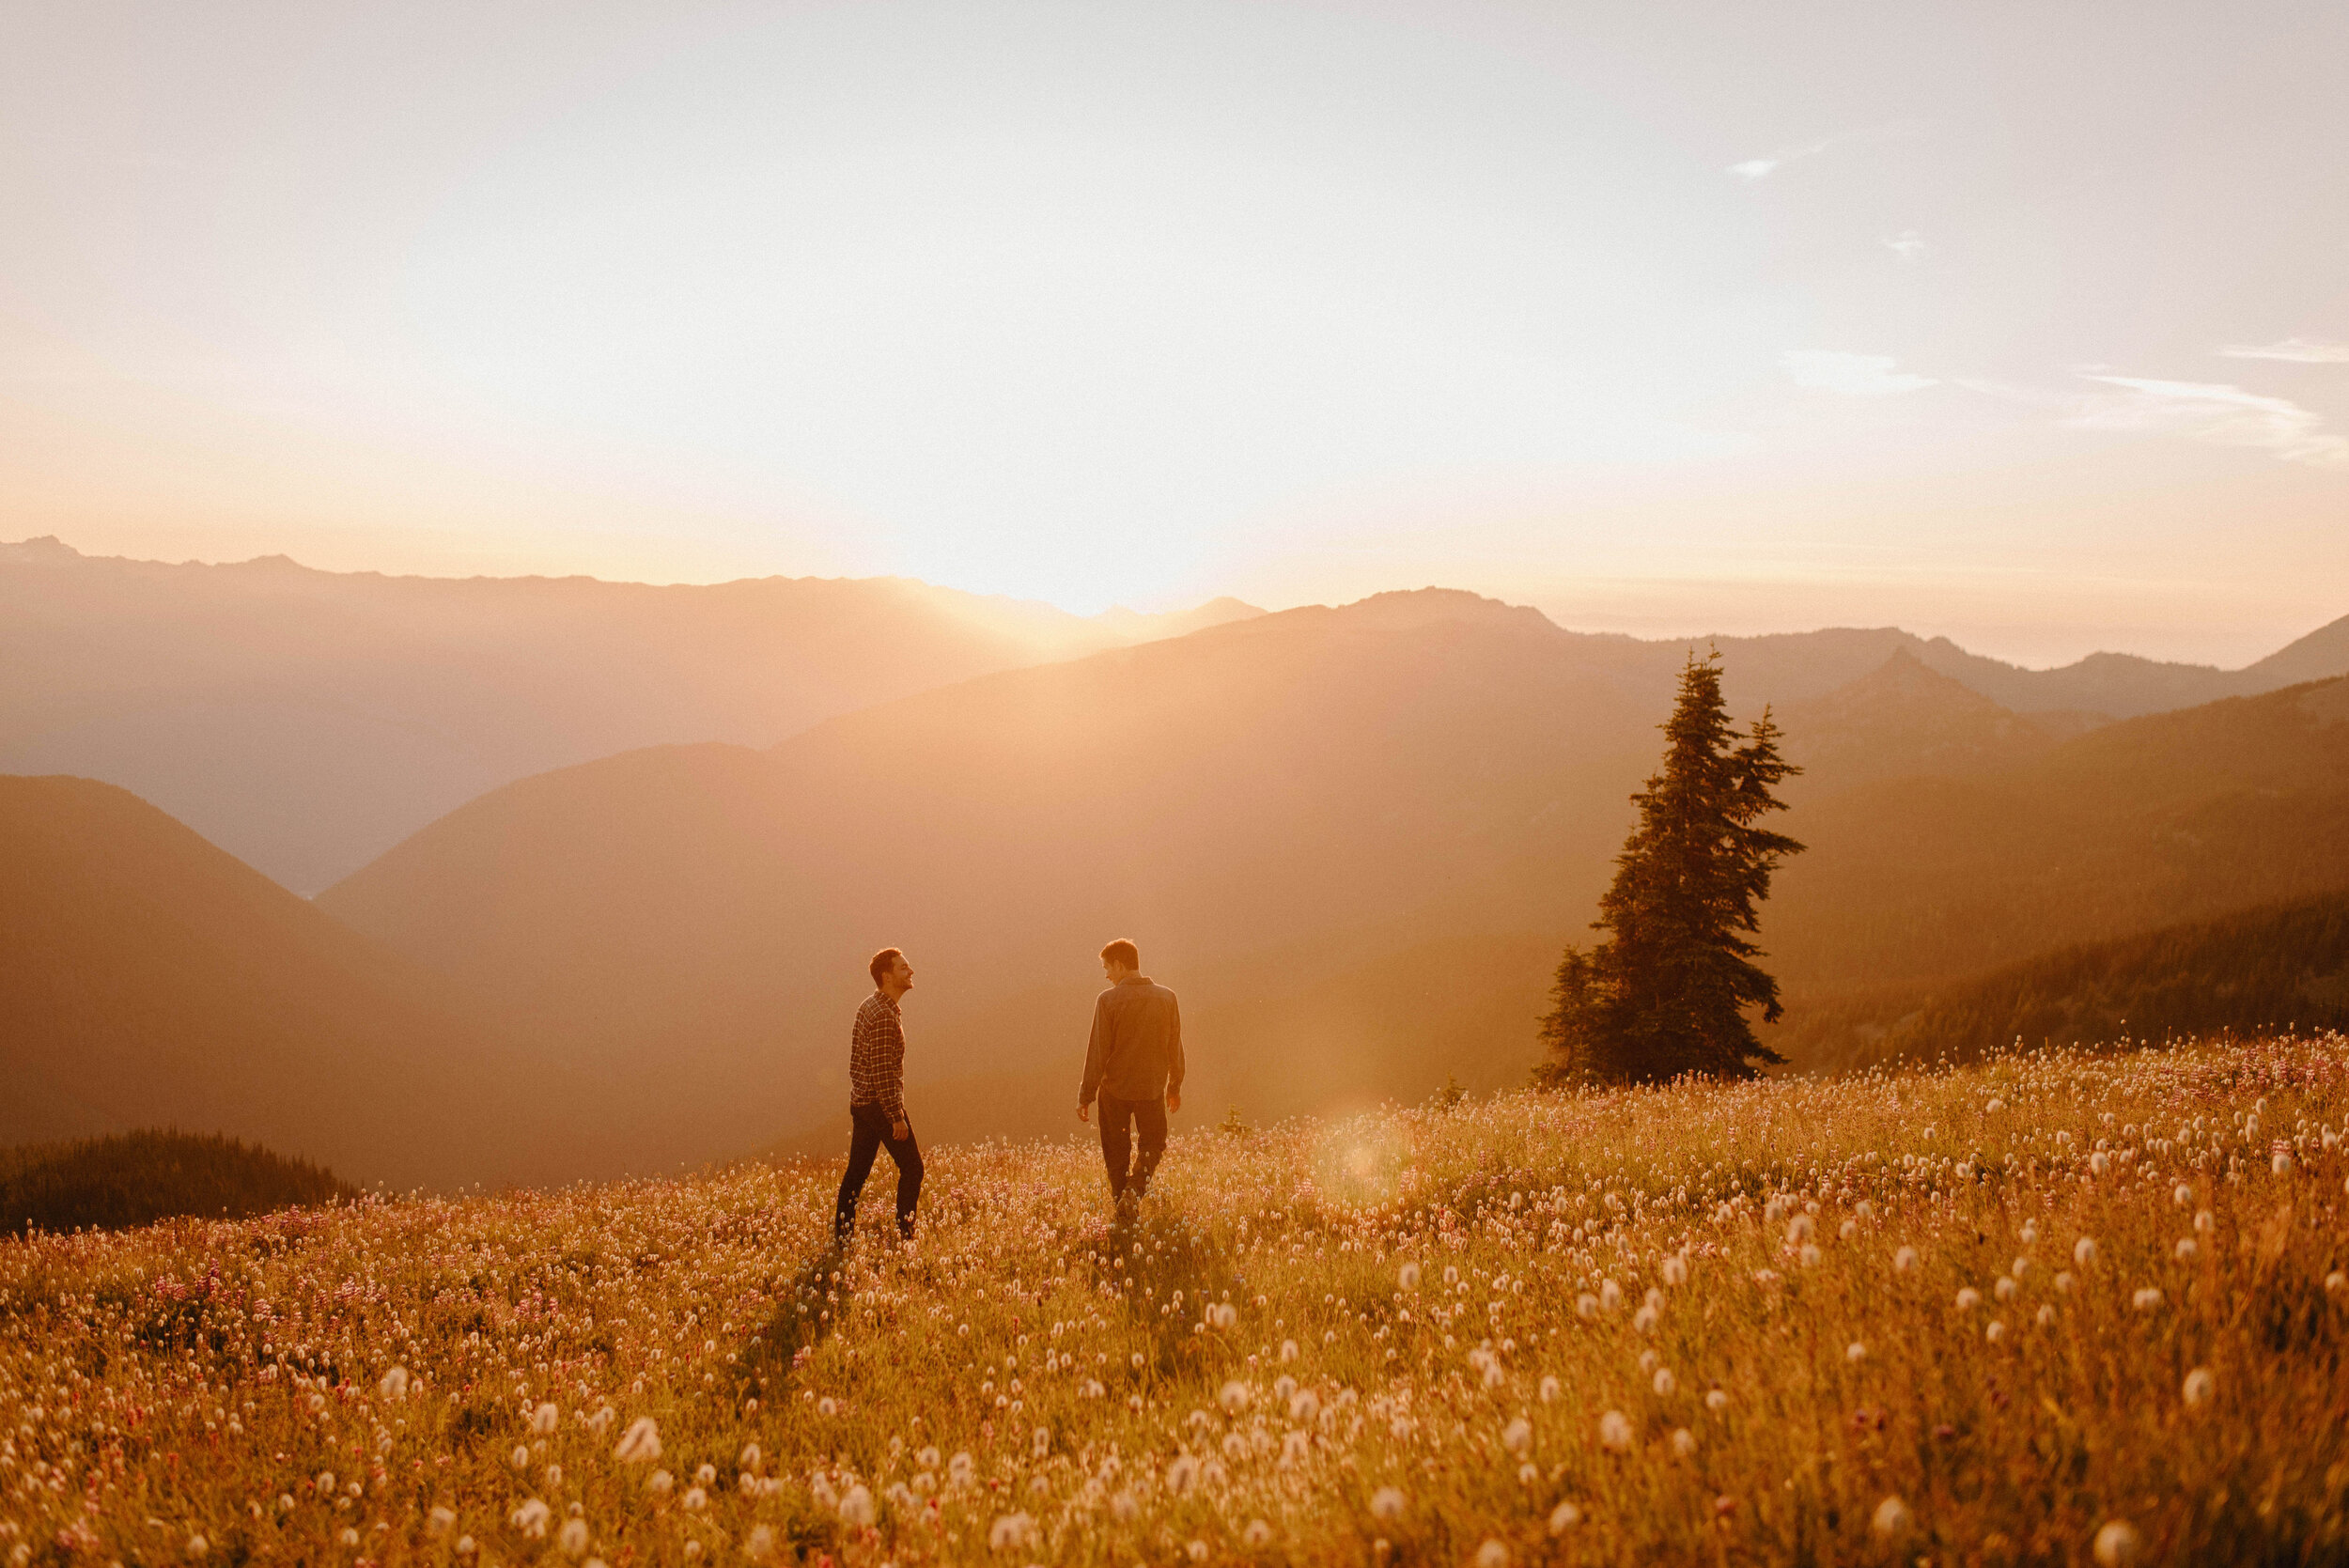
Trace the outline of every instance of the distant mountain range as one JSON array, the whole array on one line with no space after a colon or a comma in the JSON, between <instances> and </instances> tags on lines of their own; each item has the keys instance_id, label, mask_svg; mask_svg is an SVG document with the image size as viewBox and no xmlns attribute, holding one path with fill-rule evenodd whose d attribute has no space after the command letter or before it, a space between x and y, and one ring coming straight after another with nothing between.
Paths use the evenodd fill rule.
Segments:
<instances>
[{"instance_id":1,"label":"distant mountain range","mask_svg":"<svg viewBox=\"0 0 2349 1568\"><path fill-rule=\"evenodd\" d=\"M85 775L129 787L296 892L316 893L463 802L517 779L650 745L718 741L762 749L825 719L975 676L1179 635L1260 613L1228 598L1179 614L1073 616L1048 605L959 593L908 580L757 579L707 586L653 586L581 578L442 579L316 571L278 555L226 566L88 557L49 536L0 546L0 771ZM2238 672L2103 653L2059 670L2029 671L1888 628L1719 641L1733 656L1731 695L1741 704L1818 697L1880 666L1898 649L2015 713L2126 717L2255 692L2349 669L2349 617ZM1531 609L1510 612L1621 680L1641 700L1695 640L1647 641L1561 631Z\"/></svg>"},{"instance_id":2,"label":"distant mountain range","mask_svg":"<svg viewBox=\"0 0 2349 1568\"><path fill-rule=\"evenodd\" d=\"M828 1144L846 1093L844 1034L875 947L905 945L920 971L908 1009L916 1121L930 1139L1066 1129L1101 940L1128 934L1184 1000L1195 1063L1186 1122L1236 1105L1254 1118L1522 1080L1558 948L1583 936L1691 644L1570 633L1532 611L1439 589L1269 614L1209 606L1202 629L1144 642L1050 612L1051 636L1119 638L1096 653L988 622L973 632L920 584L759 582L703 590L342 578L291 567L150 567L21 546L0 586L30 602L40 572L66 585L39 626L79 626L86 670L0 618L12 673L0 712L43 735L112 734L139 766L201 795L284 756L306 759L241 822L331 823L336 769L390 766L369 742L340 755L302 715L339 690L358 711L430 712L436 788L453 784L450 759L592 742L598 724L742 722L789 710L810 720L768 746L708 741L637 748L490 787L306 902L124 791L72 778L0 779L0 1140L55 1139L161 1123L251 1136L366 1182L536 1179L675 1167L803 1136ZM1717 640L1738 713L1775 704L1798 763L1786 828L1812 846L1784 870L1762 936L1799 1017L1890 986L1944 987L2039 954L2349 885L2349 680L2262 691L2288 675L2349 673L2347 621L2239 673L2105 658L2027 673L1892 629ZM1005 661L1042 645L1060 656L818 714L863 680L919 682L922 659ZM272 717L205 752L155 716L205 735L206 694L240 691ZM700 706L662 704L748 648L766 650ZM400 783L354 809L380 825L425 797ZM2148 716L2128 709L2217 685L2254 691Z\"/></svg>"},{"instance_id":3,"label":"distant mountain range","mask_svg":"<svg viewBox=\"0 0 2349 1568\"><path fill-rule=\"evenodd\" d=\"M1590 912L1627 821L1626 794L1650 768L1685 647L1570 635L1535 614L1456 593L1424 592L1277 614L1048 668L1003 673L829 721L764 753L713 746L643 752L525 781L474 801L319 898L322 908L501 1007L513 1027L551 1032L625 1095L601 1124L645 1165L692 1157L831 1107L844 1087L838 1038L872 948L897 942L917 959L915 1075L953 1080L956 1107L982 1104L985 1085L1067 1057L1097 983L1093 948L1125 932L1205 1019L1224 1094L1287 1109L1442 1081L1444 1064L1407 1042L1446 1039L1477 1077L1522 1073L1548 961ZM1924 663L1932 645L1889 633L1720 642L1742 700L1786 699L1792 754L1812 766L1788 828L1815 846L1786 873L1765 939L1794 986L1834 987L1868 965L1978 969L2009 952L2160 924L2182 897L2246 903L2349 871L2270 838L2306 825L2247 779L2322 797L2349 729L2324 719L2325 688L2102 726L2067 709L2015 716ZM2232 862L2177 861L2152 833L2184 811ZM1386 986L1440 946L1451 967L1440 986ZM2061 895L2076 864L2092 865L2104 887ZM1315 1039L1314 1021L1353 1016L1339 1039ZM2035 894L2026 917L2001 908L2018 884ZM2142 777L2168 769L2180 783L2153 800ZM1499 995L1518 1012L1466 1028ZM1942 834L1939 800L1970 802ZM2098 846L2103 861L2067 862L2073 846Z\"/></svg>"},{"instance_id":4,"label":"distant mountain range","mask_svg":"<svg viewBox=\"0 0 2349 1568\"><path fill-rule=\"evenodd\" d=\"M759 579L708 586L653 586L581 578L438 579L316 571L280 556L218 566L86 557L51 537L0 546L0 772L82 774L130 787L296 892L315 893L474 796L521 777L654 743L715 740L764 746L823 718L976 675L1176 634L1256 612L1227 598L1178 615L1078 617L1043 604L969 595L905 580Z\"/></svg>"}]
</instances>

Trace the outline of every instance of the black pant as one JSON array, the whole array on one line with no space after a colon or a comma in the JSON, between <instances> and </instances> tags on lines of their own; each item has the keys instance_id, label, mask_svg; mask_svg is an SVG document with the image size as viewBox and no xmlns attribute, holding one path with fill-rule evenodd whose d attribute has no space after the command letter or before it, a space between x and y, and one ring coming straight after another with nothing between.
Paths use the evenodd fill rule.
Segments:
<instances>
[{"instance_id":1,"label":"black pant","mask_svg":"<svg viewBox=\"0 0 2349 1568\"><path fill-rule=\"evenodd\" d=\"M913 1218L924 1173L923 1161L909 1121L905 1139L894 1138L887 1113L876 1105L855 1104L850 1107L853 1127L849 1156L836 1202L835 1236L845 1242L853 1229L858 1200L881 1147L886 1147L897 1168L896 1216L900 1235L910 1239L913 1230Z\"/></svg>"},{"instance_id":2,"label":"black pant","mask_svg":"<svg viewBox=\"0 0 2349 1568\"><path fill-rule=\"evenodd\" d=\"M1113 1198L1122 1198L1129 1189L1137 1198L1146 1194L1148 1184L1164 1153L1168 1134L1164 1100L1121 1100L1103 1094L1098 1099L1100 1139ZM1140 1132L1140 1150L1128 1172L1129 1123Z\"/></svg>"}]
</instances>

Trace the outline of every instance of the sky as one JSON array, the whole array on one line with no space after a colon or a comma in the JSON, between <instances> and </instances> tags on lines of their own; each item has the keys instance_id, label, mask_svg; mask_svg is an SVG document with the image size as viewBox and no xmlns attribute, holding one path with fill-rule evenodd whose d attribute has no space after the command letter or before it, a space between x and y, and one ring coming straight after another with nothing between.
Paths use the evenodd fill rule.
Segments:
<instances>
[{"instance_id":1,"label":"sky","mask_svg":"<svg viewBox=\"0 0 2349 1568\"><path fill-rule=\"evenodd\" d=\"M2107 648L2238 664L2349 611L2349 15L2340 4L561 4L123 5L0 8L0 539L55 534L86 552L219 560L278 552L335 570L584 573L653 581L893 574L1093 610L1170 608L1229 593L1274 607L1439 582L1540 606L1567 626L1660 634L1899 624L2035 665Z\"/></svg>"}]
</instances>

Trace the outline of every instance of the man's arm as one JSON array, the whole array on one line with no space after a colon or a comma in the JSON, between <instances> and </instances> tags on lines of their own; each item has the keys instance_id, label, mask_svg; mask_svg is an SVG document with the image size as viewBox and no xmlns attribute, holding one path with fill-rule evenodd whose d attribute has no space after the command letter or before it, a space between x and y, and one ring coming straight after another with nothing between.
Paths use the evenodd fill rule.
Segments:
<instances>
[{"instance_id":1,"label":"man's arm","mask_svg":"<svg viewBox=\"0 0 2349 1568\"><path fill-rule=\"evenodd\" d=\"M1089 1108L1095 1099L1105 1073L1110 1033L1108 1008L1108 998L1105 994L1097 1000L1089 1038L1086 1061L1081 1084L1078 1110L1080 1119L1087 1119Z\"/></svg>"},{"instance_id":2,"label":"man's arm","mask_svg":"<svg viewBox=\"0 0 2349 1568\"><path fill-rule=\"evenodd\" d=\"M1181 1090L1186 1069L1181 1035L1178 1001L1169 992L1168 1041L1169 1067L1167 1104L1168 1110L1179 1110L1181 1099Z\"/></svg>"},{"instance_id":3,"label":"man's arm","mask_svg":"<svg viewBox=\"0 0 2349 1568\"><path fill-rule=\"evenodd\" d=\"M881 1020L880 1052L883 1076L879 1097L879 1108L892 1125L892 1137L902 1140L909 1135L908 1120L902 1098L904 1039L901 1020L893 1013Z\"/></svg>"}]
</instances>

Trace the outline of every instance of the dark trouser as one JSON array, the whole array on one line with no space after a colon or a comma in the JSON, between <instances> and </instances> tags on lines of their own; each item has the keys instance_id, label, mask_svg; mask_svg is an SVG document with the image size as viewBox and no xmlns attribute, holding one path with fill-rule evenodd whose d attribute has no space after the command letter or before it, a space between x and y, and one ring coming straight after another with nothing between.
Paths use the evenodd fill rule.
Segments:
<instances>
[{"instance_id":1,"label":"dark trouser","mask_svg":"<svg viewBox=\"0 0 2349 1568\"><path fill-rule=\"evenodd\" d=\"M1120 1100L1102 1094L1098 1100L1100 1139L1113 1198L1122 1198L1129 1189L1137 1198L1145 1194L1151 1177L1163 1156L1168 1134L1164 1100ZM1129 1172L1129 1122L1139 1131L1140 1148Z\"/></svg>"},{"instance_id":2,"label":"dark trouser","mask_svg":"<svg viewBox=\"0 0 2349 1568\"><path fill-rule=\"evenodd\" d=\"M900 1235L910 1239L913 1229L913 1218L924 1173L923 1162L909 1120L906 1139L894 1138L887 1113L876 1105L855 1104L850 1107L853 1127L848 1162L836 1201L835 1236L845 1242L853 1230L858 1201L880 1148L886 1147L897 1168L896 1214Z\"/></svg>"}]
</instances>

